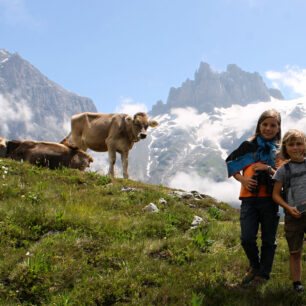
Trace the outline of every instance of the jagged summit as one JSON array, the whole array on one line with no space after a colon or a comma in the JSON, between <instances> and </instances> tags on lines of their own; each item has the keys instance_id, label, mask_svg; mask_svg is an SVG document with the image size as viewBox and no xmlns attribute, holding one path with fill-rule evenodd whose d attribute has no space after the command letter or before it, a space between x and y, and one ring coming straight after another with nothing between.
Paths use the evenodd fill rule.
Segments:
<instances>
[{"instance_id":1,"label":"jagged summit","mask_svg":"<svg viewBox=\"0 0 306 306\"><path fill-rule=\"evenodd\" d=\"M71 117L74 114L86 111L96 112L97 110L92 100L70 92L66 90L56 83L52 81L45 76L36 68L17 53L11 54L4 49L0 49L0 112L6 114L0 124L0 136L3 137L20 139L27 138L50 141L58 141L64 136Z\"/></svg>"},{"instance_id":2,"label":"jagged summit","mask_svg":"<svg viewBox=\"0 0 306 306\"><path fill-rule=\"evenodd\" d=\"M281 92L276 89L268 89L258 72L251 73L244 71L235 64L228 65L226 71L220 73L213 70L207 63L201 62L199 68L194 75L194 80L187 79L179 88L171 87L166 104L161 101L154 105L151 112L153 116L169 112L170 108L185 107L195 107L200 113L205 112L211 113L215 107L228 107L233 104L246 105L249 103L261 101L271 101L271 96L279 99L283 99Z\"/></svg>"}]
</instances>

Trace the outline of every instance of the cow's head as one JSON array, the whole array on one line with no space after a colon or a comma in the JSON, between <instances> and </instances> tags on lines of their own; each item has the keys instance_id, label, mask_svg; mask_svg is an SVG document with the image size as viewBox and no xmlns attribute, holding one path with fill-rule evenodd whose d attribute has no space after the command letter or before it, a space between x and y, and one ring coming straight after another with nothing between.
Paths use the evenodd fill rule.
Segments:
<instances>
[{"instance_id":1,"label":"cow's head","mask_svg":"<svg viewBox=\"0 0 306 306\"><path fill-rule=\"evenodd\" d=\"M7 149L7 147L8 139L0 137L0 157L6 157Z\"/></svg>"},{"instance_id":2,"label":"cow's head","mask_svg":"<svg viewBox=\"0 0 306 306\"><path fill-rule=\"evenodd\" d=\"M158 122L154 120L149 120L147 115L143 112L140 112L135 114L133 120L132 117L128 116L126 118L127 123L131 126L133 134L135 141L138 141L142 139L145 139L147 135L147 131L148 127L156 127L158 124Z\"/></svg>"},{"instance_id":3,"label":"cow's head","mask_svg":"<svg viewBox=\"0 0 306 306\"><path fill-rule=\"evenodd\" d=\"M71 161L71 168L76 169L83 171L88 167L90 167L90 163L94 161L94 160L90 155L83 151L79 149L75 150L78 151L74 155Z\"/></svg>"}]
</instances>

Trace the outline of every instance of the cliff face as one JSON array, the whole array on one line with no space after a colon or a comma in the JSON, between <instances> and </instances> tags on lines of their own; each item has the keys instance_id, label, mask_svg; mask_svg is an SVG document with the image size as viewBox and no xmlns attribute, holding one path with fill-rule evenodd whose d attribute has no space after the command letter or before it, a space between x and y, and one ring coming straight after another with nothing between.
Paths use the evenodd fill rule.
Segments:
<instances>
[{"instance_id":1,"label":"cliff face","mask_svg":"<svg viewBox=\"0 0 306 306\"><path fill-rule=\"evenodd\" d=\"M260 76L257 72L253 73L245 72L235 65L228 65L227 71L220 73L213 71L208 64L202 62L199 68L195 73L194 80L187 79L180 88L171 88L169 94L166 105L160 100L152 109L152 115L159 115L170 111L171 108L188 107L193 107L200 113L205 112L209 113L213 111L215 107L228 107L235 104L244 106L252 102L265 101L271 101L271 96L279 99L283 99L281 92L276 89L268 89Z\"/></svg>"},{"instance_id":2,"label":"cliff face","mask_svg":"<svg viewBox=\"0 0 306 306\"><path fill-rule=\"evenodd\" d=\"M70 117L76 113L87 111L97 112L96 108L92 100L67 91L46 77L38 70L28 62L23 59L17 54L12 54L2 49L0 52L0 110L2 114L5 114L4 119L0 124L0 136L10 138L18 138L16 139L29 138L50 141L57 141L63 137L69 128Z\"/></svg>"}]
</instances>

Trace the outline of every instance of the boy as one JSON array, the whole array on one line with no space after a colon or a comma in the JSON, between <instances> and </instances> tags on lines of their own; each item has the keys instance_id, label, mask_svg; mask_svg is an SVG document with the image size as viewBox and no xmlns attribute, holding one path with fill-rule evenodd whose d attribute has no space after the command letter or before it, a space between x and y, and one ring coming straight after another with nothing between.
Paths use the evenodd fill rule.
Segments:
<instances>
[{"instance_id":1,"label":"boy","mask_svg":"<svg viewBox=\"0 0 306 306\"><path fill-rule=\"evenodd\" d=\"M275 181L273 192L273 200L285 209L285 233L290 253L290 269L294 290L297 292L303 292L304 288L301 282L302 260L301 262L304 236L306 229L306 213L302 208L306 201L306 170L305 149L306 137L301 131L295 130L289 130L284 136L281 147L281 153L285 159L289 159L288 163L280 167L274 175L273 178ZM285 196L282 196L282 187L284 191Z\"/></svg>"}]
</instances>

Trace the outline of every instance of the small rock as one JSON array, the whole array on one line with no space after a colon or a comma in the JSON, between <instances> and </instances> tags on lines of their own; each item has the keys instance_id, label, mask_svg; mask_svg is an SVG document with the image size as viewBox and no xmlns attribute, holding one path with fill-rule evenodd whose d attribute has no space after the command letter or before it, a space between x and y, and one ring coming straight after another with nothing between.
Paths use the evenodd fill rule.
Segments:
<instances>
[{"instance_id":1,"label":"small rock","mask_svg":"<svg viewBox=\"0 0 306 306\"><path fill-rule=\"evenodd\" d=\"M201 222L202 224L203 219L201 217L197 216L195 216L193 220L191 225L191 229L193 229L197 227Z\"/></svg>"},{"instance_id":2,"label":"small rock","mask_svg":"<svg viewBox=\"0 0 306 306\"><path fill-rule=\"evenodd\" d=\"M189 192L185 192L176 190L172 192L169 194L180 199L188 199L193 198L193 194Z\"/></svg>"},{"instance_id":3,"label":"small rock","mask_svg":"<svg viewBox=\"0 0 306 306\"><path fill-rule=\"evenodd\" d=\"M197 192L199 191L194 191L194 190L190 192L193 194L194 198L199 199L203 199L208 197L208 196L202 193Z\"/></svg>"},{"instance_id":4,"label":"small rock","mask_svg":"<svg viewBox=\"0 0 306 306\"><path fill-rule=\"evenodd\" d=\"M189 206L191 208L196 208L196 205L194 204L187 204L187 206Z\"/></svg>"},{"instance_id":5,"label":"small rock","mask_svg":"<svg viewBox=\"0 0 306 306\"><path fill-rule=\"evenodd\" d=\"M194 197L194 195L192 193L188 192L184 192L182 195L183 198L186 199L190 199Z\"/></svg>"},{"instance_id":6,"label":"small rock","mask_svg":"<svg viewBox=\"0 0 306 306\"><path fill-rule=\"evenodd\" d=\"M162 204L167 204L167 202L164 198L160 198L162 199L159 199L159 203Z\"/></svg>"},{"instance_id":7,"label":"small rock","mask_svg":"<svg viewBox=\"0 0 306 306\"><path fill-rule=\"evenodd\" d=\"M173 197L177 197L176 198L182 199L182 196L183 192L175 190L176 191L173 191L169 194Z\"/></svg>"},{"instance_id":8,"label":"small rock","mask_svg":"<svg viewBox=\"0 0 306 306\"><path fill-rule=\"evenodd\" d=\"M144 206L143 211L148 212L158 212L159 210L157 206L153 203L148 204L145 208Z\"/></svg>"},{"instance_id":9,"label":"small rock","mask_svg":"<svg viewBox=\"0 0 306 306\"><path fill-rule=\"evenodd\" d=\"M134 188L132 188L124 186L121 190L121 192L134 192L137 190Z\"/></svg>"}]
</instances>

